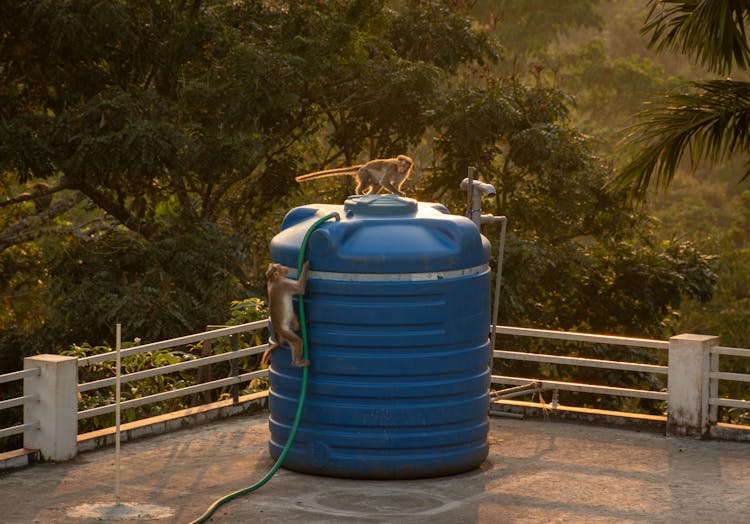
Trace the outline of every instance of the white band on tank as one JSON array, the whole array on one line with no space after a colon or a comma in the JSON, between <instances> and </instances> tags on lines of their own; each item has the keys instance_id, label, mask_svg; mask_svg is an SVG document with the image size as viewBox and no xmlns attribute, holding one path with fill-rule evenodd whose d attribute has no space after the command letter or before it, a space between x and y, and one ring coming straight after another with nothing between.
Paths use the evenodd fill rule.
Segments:
<instances>
[{"instance_id":1,"label":"white band on tank","mask_svg":"<svg viewBox=\"0 0 750 524\"><path fill-rule=\"evenodd\" d=\"M408 282L423 281L435 281L455 279L480 274L489 270L489 264L484 264L474 267L462 269L443 271L416 273L351 273L320 271L309 270L307 278L321 280L347 281L356 282L391 282L404 281ZM296 268L288 268L290 276L296 277Z\"/></svg>"}]
</instances>

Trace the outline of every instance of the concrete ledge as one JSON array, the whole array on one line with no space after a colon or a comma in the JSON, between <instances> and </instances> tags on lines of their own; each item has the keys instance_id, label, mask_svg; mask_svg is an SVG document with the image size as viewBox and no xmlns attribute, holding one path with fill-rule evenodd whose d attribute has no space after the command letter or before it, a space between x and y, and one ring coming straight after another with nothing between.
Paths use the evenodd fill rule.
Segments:
<instances>
[{"instance_id":1,"label":"concrete ledge","mask_svg":"<svg viewBox=\"0 0 750 524\"><path fill-rule=\"evenodd\" d=\"M614 411L565 406L559 405L553 409L550 405L534 402L507 400L500 400L492 403L491 407L496 414L508 413L527 418L541 418L583 422L633 428L640 430L646 429L652 431L664 433L666 429L667 416L626 413Z\"/></svg>"},{"instance_id":2,"label":"concrete ledge","mask_svg":"<svg viewBox=\"0 0 750 524\"><path fill-rule=\"evenodd\" d=\"M38 461L39 457L39 450L33 449L22 448L16 450L0 453L0 470L18 468L27 466Z\"/></svg>"},{"instance_id":3,"label":"concrete ledge","mask_svg":"<svg viewBox=\"0 0 750 524\"><path fill-rule=\"evenodd\" d=\"M750 441L750 426L724 423L718 423L711 426L709 432L710 439L711 438L726 440L748 442Z\"/></svg>"},{"instance_id":4,"label":"concrete ledge","mask_svg":"<svg viewBox=\"0 0 750 524\"><path fill-rule=\"evenodd\" d=\"M267 407L268 392L264 391L239 397L239 402L235 405L231 399L186 409L121 425L121 442L144 438L195 426L238 415L257 412ZM115 426L78 435L77 440L78 453L103 447L115 445Z\"/></svg>"}]
</instances>

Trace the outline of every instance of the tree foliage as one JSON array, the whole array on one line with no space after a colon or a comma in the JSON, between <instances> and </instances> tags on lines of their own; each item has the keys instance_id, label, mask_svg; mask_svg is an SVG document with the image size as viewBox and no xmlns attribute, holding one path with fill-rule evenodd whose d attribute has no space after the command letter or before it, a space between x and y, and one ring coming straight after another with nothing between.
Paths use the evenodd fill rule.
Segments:
<instances>
[{"instance_id":1,"label":"tree foliage","mask_svg":"<svg viewBox=\"0 0 750 524\"><path fill-rule=\"evenodd\" d=\"M0 169L7 183L0 206L0 270L9 277L3 295L5 305L15 296L39 299L39 321L31 322L13 307L3 313L3 346L19 354L90 342L94 347L111 339L114 322L122 321L129 338L155 339L173 336L224 321L231 301L261 295L268 242L286 208L312 200L340 202L346 191L333 179L310 188L292 185L295 174L406 152L418 159L418 172L409 182L409 192L422 200L440 199L460 215L466 198L457 190L470 165L499 191L493 211L508 216L510 225L502 319L511 324L660 336L670 331L670 321L683 293L705 300L714 280L706 258L686 243L656 243L647 217L628 208L623 194L605 190L609 169L593 152L591 140L573 127L569 118L575 100L537 67L507 70L495 33L506 50L531 50L540 58L543 47L569 28L597 25L591 1L555 4L542 24L529 23L526 43L508 37L517 25L510 13L523 13L523 3L503 2L493 23L481 24L457 3L434 0L317 2L181 2L18 0L0 6L2 65L0 69ZM529 19L545 15L540 3L532 5Z\"/></svg>"},{"instance_id":2,"label":"tree foliage","mask_svg":"<svg viewBox=\"0 0 750 524\"><path fill-rule=\"evenodd\" d=\"M495 34L507 53L503 66L503 72L513 77L526 75L528 67L535 62L544 62L550 47L569 31L580 28L600 28L603 22L595 9L600 0L577 0L561 2L549 2L542 0L480 0L476 10L486 17Z\"/></svg>"},{"instance_id":3,"label":"tree foliage","mask_svg":"<svg viewBox=\"0 0 750 524\"><path fill-rule=\"evenodd\" d=\"M663 68L657 65L648 57L631 51L623 56L611 56L603 41L599 39L578 47L562 49L556 57L562 70L557 79L557 86L574 96L576 102L573 113L573 121L580 130L595 137L603 154L610 156L615 147L614 143L622 128L632 121L632 115L639 110L644 102L654 97L654 93L662 92L674 84Z\"/></svg>"},{"instance_id":4,"label":"tree foliage","mask_svg":"<svg viewBox=\"0 0 750 524\"><path fill-rule=\"evenodd\" d=\"M748 45L745 25L750 19L750 3L744 0L730 0L722 2L716 2L701 0L679 1L658 1L652 0L649 15L642 31L651 34L651 44L659 51L666 48L694 57L709 70L722 75L730 74L735 66L744 70L750 64L750 49Z\"/></svg>"},{"instance_id":5,"label":"tree foliage","mask_svg":"<svg viewBox=\"0 0 750 524\"><path fill-rule=\"evenodd\" d=\"M112 337L112 320L120 318L145 340L200 328L207 322L220 322L231 298L262 293L262 262L268 248L253 249L271 237L267 218L294 196L293 176L316 167L398 154L421 141L447 78L465 64L490 62L498 56L486 33L475 26L466 14L437 1L410 1L395 11L386 1L308 2L168 2L16 0L0 5L0 170L6 183L0 207L0 243L9 277L8 293L42 299L48 306L28 343L49 348L76 342L101 343ZM31 242L40 247L37 279L18 278L18 248ZM28 329L23 320L9 314L7 329ZM40 338L42 333L57 333L58 339Z\"/></svg>"},{"instance_id":6,"label":"tree foliage","mask_svg":"<svg viewBox=\"0 0 750 524\"><path fill-rule=\"evenodd\" d=\"M725 160L737 155L746 156L750 151L748 136L748 116L750 112L750 83L727 79L689 83L683 93L668 95L662 101L641 113L639 122L631 128L626 144L635 150L634 156L618 175L614 182L615 186L628 188L635 198L643 199L649 187L668 188L685 153L689 152L694 163L703 158L713 162ZM652 9L643 31L652 35L651 42L658 49L671 48L694 57L711 71L721 74L729 73L735 68L746 69L750 55L745 26L750 20L750 2L743 0L723 2L713 2L708 0L671 2L651 0ZM750 176L749 163L741 180Z\"/></svg>"},{"instance_id":7,"label":"tree foliage","mask_svg":"<svg viewBox=\"0 0 750 524\"><path fill-rule=\"evenodd\" d=\"M716 278L708 258L687 241L659 242L652 235L653 224L645 213L629 209L625 194L607 190L610 171L592 151L590 141L568 125L570 99L557 90L499 83L494 89L457 89L449 96L434 143L439 166L430 180L459 209L465 197L451 189L458 188L457 174L465 174L469 164L498 189L494 213L509 216L509 245L503 270L507 275L501 316L514 324L659 337L667 334L684 295L703 302L710 299Z\"/></svg>"}]
</instances>

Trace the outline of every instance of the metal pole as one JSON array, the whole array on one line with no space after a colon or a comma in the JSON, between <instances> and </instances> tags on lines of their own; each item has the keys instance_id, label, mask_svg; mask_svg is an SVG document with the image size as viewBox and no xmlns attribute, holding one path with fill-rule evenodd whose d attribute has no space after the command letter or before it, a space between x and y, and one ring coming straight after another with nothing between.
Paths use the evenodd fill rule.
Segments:
<instances>
[{"instance_id":1,"label":"metal pole","mask_svg":"<svg viewBox=\"0 0 750 524\"><path fill-rule=\"evenodd\" d=\"M497 321L499 306L500 292L502 279L503 263L505 243L507 219L504 215L501 217L497 217L501 222L501 227L496 274L496 281L493 313L491 339L491 351L495 350L496 330Z\"/></svg>"},{"instance_id":2,"label":"metal pole","mask_svg":"<svg viewBox=\"0 0 750 524\"><path fill-rule=\"evenodd\" d=\"M468 178L467 191L467 205L466 216L473 221L473 191L474 167L468 167L467 174Z\"/></svg>"},{"instance_id":3,"label":"metal pole","mask_svg":"<svg viewBox=\"0 0 750 524\"><path fill-rule=\"evenodd\" d=\"M117 322L116 327L116 387L115 398L116 406L116 427L115 436L116 440L115 444L116 456L115 465L116 463L116 503L120 504L120 433L121 413L120 408L121 386L121 324Z\"/></svg>"},{"instance_id":4,"label":"metal pole","mask_svg":"<svg viewBox=\"0 0 750 524\"><path fill-rule=\"evenodd\" d=\"M239 402L239 384L234 384L232 387L232 394L233 404L238 406ZM239 334L235 334L231 336L231 340L232 352L237 352L239 349ZM236 359L232 359L231 364L231 374L235 377L239 375L239 364Z\"/></svg>"}]
</instances>

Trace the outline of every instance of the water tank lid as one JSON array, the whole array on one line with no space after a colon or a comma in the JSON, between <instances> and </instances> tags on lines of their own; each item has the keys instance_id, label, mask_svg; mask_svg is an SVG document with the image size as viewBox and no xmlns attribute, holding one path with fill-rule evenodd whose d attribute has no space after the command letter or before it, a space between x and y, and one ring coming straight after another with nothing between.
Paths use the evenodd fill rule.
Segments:
<instances>
[{"instance_id":1,"label":"water tank lid","mask_svg":"<svg viewBox=\"0 0 750 524\"><path fill-rule=\"evenodd\" d=\"M344 204L345 213L347 217L358 216L381 216L416 215L418 208L417 201L413 199L396 195L389 194L387 195L361 195L351 196L347 198Z\"/></svg>"}]
</instances>

